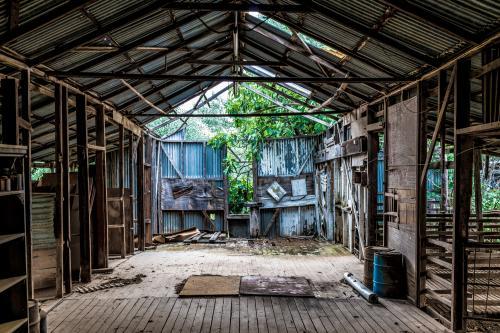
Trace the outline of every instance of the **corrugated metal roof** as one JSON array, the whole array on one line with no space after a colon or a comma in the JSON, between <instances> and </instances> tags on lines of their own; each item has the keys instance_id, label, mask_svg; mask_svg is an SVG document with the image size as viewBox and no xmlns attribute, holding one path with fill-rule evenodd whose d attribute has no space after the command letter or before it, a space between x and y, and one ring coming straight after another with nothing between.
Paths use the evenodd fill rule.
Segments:
<instances>
[{"instance_id":1,"label":"corrugated metal roof","mask_svg":"<svg viewBox=\"0 0 500 333\"><path fill-rule=\"evenodd\" d=\"M173 20L168 11L161 9L161 3L150 0L94 0L82 10L75 10L37 28L10 42L5 45L28 60L60 48L62 52L42 65L55 70L68 70L84 64L91 64L87 70L108 72L155 73L165 72L183 74L192 70L190 65L165 66L165 61L172 65L177 60L192 54L196 49L209 47L221 38L226 37L224 46L231 46L231 25L234 19L230 12L198 12L202 19L195 18L194 11L173 11L176 21L191 18L177 29L169 28ZM343 60L323 50L310 46L315 54L331 64L353 75L372 77L397 75L412 76L432 68L425 59L440 63L473 45L427 22L398 10L391 12L383 2L364 0L338 1L330 0L314 0L337 15L357 23L372 33L370 38L347 24L335 20L329 14L322 11L310 13L293 13L274 15L273 19L295 28L300 32L321 42L332 49L352 55ZM483 38L500 29L500 4L497 0L469 1L414 0L411 4L424 11L479 38ZM292 51L254 30L241 29L241 52L244 59L280 61L288 50L287 66L280 68L265 68L281 75L324 76L315 62L300 52ZM182 103L208 87L211 83L176 82L172 83L154 82L162 88L148 96L152 102L164 107ZM105 45L126 47L141 38L141 46L185 47L167 55L161 51L140 51L132 48L127 52L110 53L68 50L63 52L65 45L90 34L94 35L84 45ZM119 107L136 96L127 90L114 96L113 92L124 90L119 80L77 79L77 83L108 99ZM370 99L393 85L350 84L346 92L351 100L341 98L333 103L333 107L344 110ZM54 0L21 0L20 5L20 27L70 1ZM336 84L300 84L313 92L315 100L322 103L336 92ZM279 36L294 44L289 35L254 17L247 15L245 20ZM231 59L231 48L226 53L216 50L198 55L203 59ZM199 74L228 74L230 69L219 66L200 66ZM4 0L0 4L0 34L6 33L8 4ZM120 26L109 27L130 14L151 6L151 10L142 17L138 16ZM34 114L44 117L51 116L52 107L41 104L43 109L33 108ZM151 83L130 82L142 93L155 89ZM125 110L156 112L138 101ZM48 127L40 120L32 133L35 137L45 133ZM44 136L34 147L53 144L53 136ZM136 117L140 123L150 121L152 117ZM412 55L399 49L398 45L414 51ZM11 70L1 65L0 72L11 74ZM107 33L97 33L101 27L106 27ZM282 0L275 3L295 3L288 0ZM385 18L382 27L377 25ZM267 0L260 3L272 3Z\"/></svg>"}]
</instances>

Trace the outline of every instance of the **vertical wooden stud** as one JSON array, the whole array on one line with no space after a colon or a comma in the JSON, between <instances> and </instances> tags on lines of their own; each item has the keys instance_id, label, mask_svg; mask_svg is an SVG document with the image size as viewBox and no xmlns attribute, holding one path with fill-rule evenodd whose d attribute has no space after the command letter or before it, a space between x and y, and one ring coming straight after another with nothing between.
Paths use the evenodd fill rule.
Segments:
<instances>
[{"instance_id":1,"label":"vertical wooden stud","mask_svg":"<svg viewBox=\"0 0 500 333\"><path fill-rule=\"evenodd\" d=\"M87 123L86 100L86 96L78 94L76 98L77 141L78 169L78 183L79 205L80 237L80 277L82 282L91 282L91 245L90 220L89 197L89 177L88 154L88 132Z\"/></svg>"},{"instance_id":2,"label":"vertical wooden stud","mask_svg":"<svg viewBox=\"0 0 500 333\"><path fill-rule=\"evenodd\" d=\"M96 239L96 247L97 252L95 258L96 258L95 262L98 268L104 268L108 267L109 246L108 245L108 227L107 204L107 192L106 169L106 150L96 150L96 166L95 164L96 172L95 187L96 185L95 203L96 211L94 224L95 228L93 233ZM96 105L96 112L95 124L96 130L96 145L102 147L106 147L105 120L104 109L102 105Z\"/></svg>"},{"instance_id":3,"label":"vertical wooden stud","mask_svg":"<svg viewBox=\"0 0 500 333\"><path fill-rule=\"evenodd\" d=\"M55 84L55 91L54 95L55 99L55 139L56 137L55 148L56 182L56 214L54 227L56 242L56 297L62 298L64 293L63 279L64 261L63 254L64 250L63 227L63 207L64 203L63 186L63 148L62 139L63 135L62 130L62 88L61 84Z\"/></svg>"},{"instance_id":4,"label":"vertical wooden stud","mask_svg":"<svg viewBox=\"0 0 500 333\"><path fill-rule=\"evenodd\" d=\"M63 199L63 235L64 244L63 253L63 279L66 293L72 293L72 281L71 258L71 221L70 217L71 213L70 173L70 166L69 135L68 112L68 94L66 86L61 86L61 107L62 117L61 121L62 135L62 153L63 151L62 163Z\"/></svg>"}]
</instances>

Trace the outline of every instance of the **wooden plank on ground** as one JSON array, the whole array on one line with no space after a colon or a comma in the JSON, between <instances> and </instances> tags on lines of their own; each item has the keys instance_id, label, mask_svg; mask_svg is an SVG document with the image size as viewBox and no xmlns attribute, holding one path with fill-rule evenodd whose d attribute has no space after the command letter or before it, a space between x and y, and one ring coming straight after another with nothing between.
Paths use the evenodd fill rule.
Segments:
<instances>
[{"instance_id":1,"label":"wooden plank on ground","mask_svg":"<svg viewBox=\"0 0 500 333\"><path fill-rule=\"evenodd\" d=\"M256 297L255 300L256 313L257 321L258 332L261 333L261 332L266 333L268 332L267 324L266 319L266 314L264 306L263 298L261 297Z\"/></svg>"},{"instance_id":2,"label":"wooden plank on ground","mask_svg":"<svg viewBox=\"0 0 500 333\"><path fill-rule=\"evenodd\" d=\"M144 330L146 332L161 332L166 323L175 304L177 298L163 298L161 301L152 317L152 321L148 322Z\"/></svg>"},{"instance_id":3,"label":"wooden plank on ground","mask_svg":"<svg viewBox=\"0 0 500 333\"><path fill-rule=\"evenodd\" d=\"M205 312L207 308L207 301L206 297L201 299L200 298L196 308L196 309L191 330L193 332L200 332L202 328Z\"/></svg>"},{"instance_id":4,"label":"wooden plank on ground","mask_svg":"<svg viewBox=\"0 0 500 333\"><path fill-rule=\"evenodd\" d=\"M150 319L155 313L156 315L156 310L161 302L162 298L158 297L153 297L150 305L144 313L144 315L140 318L135 326L132 324L128 326L126 331L127 333L138 332L144 331Z\"/></svg>"},{"instance_id":5,"label":"wooden plank on ground","mask_svg":"<svg viewBox=\"0 0 500 333\"><path fill-rule=\"evenodd\" d=\"M203 318L203 322L201 328L201 333L206 333L210 332L212 324L212 318L214 314L215 301L214 297L207 300L207 302L206 307Z\"/></svg>"},{"instance_id":6,"label":"wooden plank on ground","mask_svg":"<svg viewBox=\"0 0 500 333\"><path fill-rule=\"evenodd\" d=\"M127 314L121 315L122 320L116 323L114 327L113 328L113 332L120 333L124 332L125 330L143 307L148 298L146 297L142 297L137 300L137 301Z\"/></svg>"},{"instance_id":7,"label":"wooden plank on ground","mask_svg":"<svg viewBox=\"0 0 500 333\"><path fill-rule=\"evenodd\" d=\"M223 298L216 298L212 321L211 332L221 332L221 323L223 307L224 302Z\"/></svg>"},{"instance_id":8,"label":"wooden plank on ground","mask_svg":"<svg viewBox=\"0 0 500 333\"><path fill-rule=\"evenodd\" d=\"M282 297L281 297L279 298L278 299L279 305L281 309L282 314L286 329L288 333L296 333L298 332L290 310L287 303L287 299Z\"/></svg>"},{"instance_id":9,"label":"wooden plank on ground","mask_svg":"<svg viewBox=\"0 0 500 333\"><path fill-rule=\"evenodd\" d=\"M235 297L231 298L231 315L230 332L234 332L236 333L240 332L240 303L239 299L240 298Z\"/></svg>"},{"instance_id":10,"label":"wooden plank on ground","mask_svg":"<svg viewBox=\"0 0 500 333\"><path fill-rule=\"evenodd\" d=\"M270 297L263 297L263 301L264 309L266 316L267 327L269 332L270 333L277 333L278 331L277 325L272 306L271 299Z\"/></svg>"},{"instance_id":11,"label":"wooden plank on ground","mask_svg":"<svg viewBox=\"0 0 500 333\"><path fill-rule=\"evenodd\" d=\"M308 331L314 332L315 331L315 327L301 299L295 298L294 300L299 315L304 325L305 330Z\"/></svg>"},{"instance_id":12,"label":"wooden plank on ground","mask_svg":"<svg viewBox=\"0 0 500 333\"><path fill-rule=\"evenodd\" d=\"M221 332L222 332L226 333L230 331L231 319L231 298L228 297L224 297L223 300L222 312L221 321Z\"/></svg>"}]
</instances>

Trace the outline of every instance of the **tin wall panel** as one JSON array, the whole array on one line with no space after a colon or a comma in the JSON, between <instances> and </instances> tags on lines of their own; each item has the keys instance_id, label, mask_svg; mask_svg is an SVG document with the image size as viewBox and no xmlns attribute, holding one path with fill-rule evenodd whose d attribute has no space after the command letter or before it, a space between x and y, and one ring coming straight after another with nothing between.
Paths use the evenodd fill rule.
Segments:
<instances>
[{"instance_id":1,"label":"tin wall panel","mask_svg":"<svg viewBox=\"0 0 500 333\"><path fill-rule=\"evenodd\" d=\"M46 249L55 247L54 226L55 200L55 193L32 193L32 239L33 249Z\"/></svg>"}]
</instances>

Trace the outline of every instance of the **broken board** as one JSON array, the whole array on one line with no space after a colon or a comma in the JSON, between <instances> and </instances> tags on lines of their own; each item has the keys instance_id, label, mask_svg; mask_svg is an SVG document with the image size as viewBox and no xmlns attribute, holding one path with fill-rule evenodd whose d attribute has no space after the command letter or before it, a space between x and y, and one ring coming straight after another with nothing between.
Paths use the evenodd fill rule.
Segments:
<instances>
[{"instance_id":1,"label":"broken board","mask_svg":"<svg viewBox=\"0 0 500 333\"><path fill-rule=\"evenodd\" d=\"M252 276L245 276L241 278L240 291L240 295L274 296L310 297L314 297L314 293L308 280L303 277L274 277Z\"/></svg>"},{"instance_id":2,"label":"broken board","mask_svg":"<svg viewBox=\"0 0 500 333\"><path fill-rule=\"evenodd\" d=\"M214 296L238 296L240 288L240 276L227 276L207 275L205 276L192 276L188 278L178 297Z\"/></svg>"}]
</instances>

